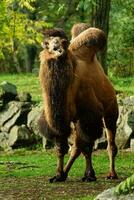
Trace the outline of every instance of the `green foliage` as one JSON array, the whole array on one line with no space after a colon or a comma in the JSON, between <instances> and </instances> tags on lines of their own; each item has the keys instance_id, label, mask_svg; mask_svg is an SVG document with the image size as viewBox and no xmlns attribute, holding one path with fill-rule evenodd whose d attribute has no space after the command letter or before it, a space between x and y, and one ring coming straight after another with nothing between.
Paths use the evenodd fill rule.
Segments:
<instances>
[{"instance_id":1,"label":"green foliage","mask_svg":"<svg viewBox=\"0 0 134 200\"><path fill-rule=\"evenodd\" d=\"M134 22L133 11L134 7L133 0L122 1L124 0L116 1L114 0L112 4L111 15L110 25L109 40L109 45L108 52L109 58L108 56L109 61L109 65L114 68L113 72L117 75L124 76L132 76L134 73Z\"/></svg>"},{"instance_id":2,"label":"green foliage","mask_svg":"<svg viewBox=\"0 0 134 200\"><path fill-rule=\"evenodd\" d=\"M117 186L114 188L114 193L118 195L122 194L126 194L132 191L133 189L134 191L134 173L133 175L122 182Z\"/></svg>"},{"instance_id":3,"label":"green foliage","mask_svg":"<svg viewBox=\"0 0 134 200\"><path fill-rule=\"evenodd\" d=\"M0 71L9 72L13 72L32 71L33 68L39 66L39 61L38 56L41 49L41 43L43 39L42 34L42 29L49 27L60 27L64 28L70 38L70 30L73 24L77 22L86 22L90 23L93 17L93 12L96 6L96 0L57 0L51 0L47 1L41 0L1 0L0 3ZM134 7L133 0L126 0L128 1L121 0L117 1L115 0L111 0L110 23L110 27L108 49L108 65L113 72L117 75L124 76L132 76L134 73L134 22L133 11ZM35 47L35 51L31 47ZM29 48L33 50L29 50Z\"/></svg>"},{"instance_id":4,"label":"green foliage","mask_svg":"<svg viewBox=\"0 0 134 200\"><path fill-rule=\"evenodd\" d=\"M109 78L110 78L113 84L115 89L121 93L124 95L122 96L126 96L133 95L134 93L134 78L133 76L125 77L121 77L110 72L109 74Z\"/></svg>"},{"instance_id":5,"label":"green foliage","mask_svg":"<svg viewBox=\"0 0 134 200\"><path fill-rule=\"evenodd\" d=\"M41 43L42 39L42 35L40 32L43 26L48 26L49 24L50 23L45 23L41 20L39 21L35 21L31 20L28 16L30 11L30 13L34 12L35 8L31 5L36 1L34 0L20 0L22 1L16 0L4 0L0 2L0 36L1 40L0 45L0 56L1 62L2 62L7 65L9 65L10 71L17 71L17 66L15 69L15 64L19 65L19 54L23 55L23 51L27 44L28 45L37 45ZM13 60L13 63L10 61ZM7 69L7 66L3 66L6 67Z\"/></svg>"}]
</instances>

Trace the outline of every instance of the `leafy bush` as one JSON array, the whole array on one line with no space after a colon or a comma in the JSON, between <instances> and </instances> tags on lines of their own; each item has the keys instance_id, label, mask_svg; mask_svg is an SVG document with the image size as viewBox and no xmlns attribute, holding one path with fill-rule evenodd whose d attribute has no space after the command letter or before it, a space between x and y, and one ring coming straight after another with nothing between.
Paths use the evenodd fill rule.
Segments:
<instances>
[{"instance_id":1,"label":"leafy bush","mask_svg":"<svg viewBox=\"0 0 134 200\"><path fill-rule=\"evenodd\" d=\"M134 173L132 176L128 178L124 181L119 184L119 185L115 187L114 192L114 193L118 195L122 194L126 194L132 191L133 189L134 191Z\"/></svg>"}]
</instances>

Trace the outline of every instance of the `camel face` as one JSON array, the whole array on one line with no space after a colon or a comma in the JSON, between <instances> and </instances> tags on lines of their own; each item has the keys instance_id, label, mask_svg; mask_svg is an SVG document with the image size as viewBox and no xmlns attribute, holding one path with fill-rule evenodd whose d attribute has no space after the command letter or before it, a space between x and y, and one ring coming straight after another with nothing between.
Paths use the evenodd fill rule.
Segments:
<instances>
[{"instance_id":1,"label":"camel face","mask_svg":"<svg viewBox=\"0 0 134 200\"><path fill-rule=\"evenodd\" d=\"M45 49L51 54L53 54L53 56L58 58L59 57L65 54L67 47L66 48L67 44L67 41L64 39L59 38L61 37L48 37L50 38L46 38L43 43L43 45L42 45L44 49Z\"/></svg>"}]
</instances>

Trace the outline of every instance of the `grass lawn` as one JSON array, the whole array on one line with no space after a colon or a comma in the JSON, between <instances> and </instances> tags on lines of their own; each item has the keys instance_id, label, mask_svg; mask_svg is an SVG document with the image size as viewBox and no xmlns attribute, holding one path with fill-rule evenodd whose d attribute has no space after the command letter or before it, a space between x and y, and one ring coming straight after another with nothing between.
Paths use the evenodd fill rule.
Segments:
<instances>
[{"instance_id":1,"label":"grass lawn","mask_svg":"<svg viewBox=\"0 0 134 200\"><path fill-rule=\"evenodd\" d=\"M120 151L117 157L116 161L116 165L117 171L119 178L118 180L106 180L105 178L108 171L108 167L109 163L108 158L106 151L95 151L93 154L93 162L97 177L97 181L95 182L87 183L81 182L81 178L84 172L85 162L83 156L79 157L74 164L70 172L67 180L63 183L54 183L50 184L48 180L55 174L56 162L56 156L54 151L52 150L46 152L40 151L27 151L23 149L19 150L16 150L12 153L0 153L0 199L14 199L23 200L27 199L34 200L55 199L59 199L89 200L93 200L95 196L105 189L112 187L116 185L123 180L134 173L134 153ZM65 159L67 162L68 154Z\"/></svg>"},{"instance_id":2,"label":"grass lawn","mask_svg":"<svg viewBox=\"0 0 134 200\"><path fill-rule=\"evenodd\" d=\"M30 92L30 93L32 96L33 101L40 102L42 99L41 91L39 81L38 76L33 74L0 74L0 83L3 81L7 81L12 83L16 85L18 89L18 92L25 91ZM109 74L109 77L113 84L116 90L120 91L124 96L134 95L134 77L128 77L124 78L116 77L112 76L112 74Z\"/></svg>"}]
</instances>

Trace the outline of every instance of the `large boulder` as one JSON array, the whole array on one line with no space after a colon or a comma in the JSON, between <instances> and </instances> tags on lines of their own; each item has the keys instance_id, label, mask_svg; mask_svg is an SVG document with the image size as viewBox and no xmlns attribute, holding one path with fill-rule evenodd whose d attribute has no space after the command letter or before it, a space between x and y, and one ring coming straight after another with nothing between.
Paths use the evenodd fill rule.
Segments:
<instances>
[{"instance_id":1,"label":"large boulder","mask_svg":"<svg viewBox=\"0 0 134 200\"><path fill-rule=\"evenodd\" d=\"M132 97L128 97L123 100L122 101L121 105L119 105L119 117L117 123L117 129L116 142L118 146L118 148L126 148L130 147L130 139L134 137L134 100L133 95Z\"/></svg>"},{"instance_id":2,"label":"large boulder","mask_svg":"<svg viewBox=\"0 0 134 200\"><path fill-rule=\"evenodd\" d=\"M5 150L10 149L15 146L19 144L24 147L24 143L34 142L33 139L35 134L33 134L27 126L27 116L28 114L31 110L32 105L31 96L28 92L23 92L17 93L17 89L15 85L12 84L5 81L0 84L0 147Z\"/></svg>"},{"instance_id":3,"label":"large boulder","mask_svg":"<svg viewBox=\"0 0 134 200\"><path fill-rule=\"evenodd\" d=\"M30 144L33 140L33 139L29 130L26 126L26 125L21 124L23 125L18 126L18 125L13 126L8 134L8 132L0 132L0 149L5 150L11 150L12 148L13 146L13 148L17 146L25 146L25 144Z\"/></svg>"},{"instance_id":4,"label":"large boulder","mask_svg":"<svg viewBox=\"0 0 134 200\"><path fill-rule=\"evenodd\" d=\"M26 128L25 129L21 127L22 125L27 123L27 115L31 109L31 104L27 102L11 101L12 102L8 102L2 109L0 113L0 147L5 150L10 149L11 149L11 145L12 147L16 142L18 140L21 138L20 135L24 134L24 138L25 136L25 132L28 136L28 132ZM15 127L18 126L19 128Z\"/></svg>"},{"instance_id":5,"label":"large boulder","mask_svg":"<svg viewBox=\"0 0 134 200\"><path fill-rule=\"evenodd\" d=\"M26 126L27 125L22 124L21 126L16 125L14 126L13 127L10 131L8 141L10 147L15 146L16 146L22 143L24 146L24 143L30 143L30 142L32 139L31 134L29 130Z\"/></svg>"},{"instance_id":6,"label":"large boulder","mask_svg":"<svg viewBox=\"0 0 134 200\"><path fill-rule=\"evenodd\" d=\"M9 144L9 134L5 132L0 132L0 150L6 150L4 151L11 150L11 148Z\"/></svg>"},{"instance_id":7,"label":"large boulder","mask_svg":"<svg viewBox=\"0 0 134 200\"><path fill-rule=\"evenodd\" d=\"M45 138L45 137L40 134L38 123L40 116L42 112L42 105L37 105L39 106L32 107L32 109L28 114L28 116L27 125L29 129L33 134L34 132L34 137L35 135L36 139L38 139L42 138L42 144L44 149L49 149L53 147L53 143Z\"/></svg>"},{"instance_id":8,"label":"large boulder","mask_svg":"<svg viewBox=\"0 0 134 200\"><path fill-rule=\"evenodd\" d=\"M31 109L31 104L26 102L25 102L12 101L7 104L6 105L0 113L0 130L5 132L9 132L12 127L16 124L19 125L27 123L27 115L28 113Z\"/></svg>"},{"instance_id":9,"label":"large boulder","mask_svg":"<svg viewBox=\"0 0 134 200\"><path fill-rule=\"evenodd\" d=\"M23 102L31 102L32 97L31 97L30 93L26 92L22 92L18 93L18 94L16 98L16 100Z\"/></svg>"},{"instance_id":10,"label":"large boulder","mask_svg":"<svg viewBox=\"0 0 134 200\"><path fill-rule=\"evenodd\" d=\"M34 108L33 106L31 110L28 114L27 121L27 125L31 131L32 132L36 135L39 136L40 134L38 123L42 110L42 107L40 106L34 106Z\"/></svg>"},{"instance_id":11,"label":"large boulder","mask_svg":"<svg viewBox=\"0 0 134 200\"><path fill-rule=\"evenodd\" d=\"M2 100L6 103L12 100L14 100L17 95L17 90L16 86L11 83L7 82L8 81L3 81L0 85L0 99L4 99Z\"/></svg>"}]
</instances>

